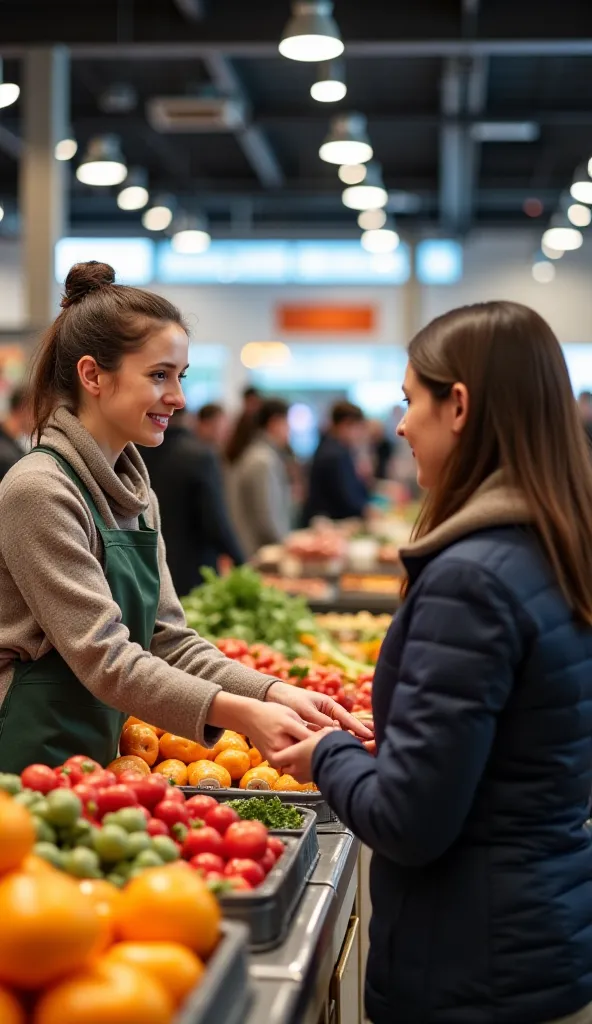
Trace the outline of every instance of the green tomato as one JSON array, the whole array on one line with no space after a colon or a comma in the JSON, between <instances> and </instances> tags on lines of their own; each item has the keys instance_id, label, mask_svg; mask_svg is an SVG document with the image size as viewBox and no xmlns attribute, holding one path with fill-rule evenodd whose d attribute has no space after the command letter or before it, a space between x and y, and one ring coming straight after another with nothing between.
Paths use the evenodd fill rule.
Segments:
<instances>
[{"instance_id":1,"label":"green tomato","mask_svg":"<svg viewBox=\"0 0 592 1024\"><path fill-rule=\"evenodd\" d=\"M0 773L0 790L1 790L11 795L15 795L23 791L21 779L18 775L9 773Z\"/></svg>"},{"instance_id":2,"label":"green tomato","mask_svg":"<svg viewBox=\"0 0 592 1024\"><path fill-rule=\"evenodd\" d=\"M120 875L115 872L112 872L106 876L106 880L118 888L122 888L126 883L127 879Z\"/></svg>"},{"instance_id":3,"label":"green tomato","mask_svg":"<svg viewBox=\"0 0 592 1024\"><path fill-rule=\"evenodd\" d=\"M132 862L129 860L123 860L113 865L112 873L116 874L125 880L127 880L129 876L130 872L132 868Z\"/></svg>"},{"instance_id":4,"label":"green tomato","mask_svg":"<svg viewBox=\"0 0 592 1024\"><path fill-rule=\"evenodd\" d=\"M43 815L50 824L60 827L65 827L74 825L82 813L82 803L76 794L71 791L64 789L57 789L52 791L47 795L46 799L48 807L46 813Z\"/></svg>"},{"instance_id":5,"label":"green tomato","mask_svg":"<svg viewBox=\"0 0 592 1024\"><path fill-rule=\"evenodd\" d=\"M34 791L25 789L15 795L13 798L15 802L29 809L35 804L39 802L40 793Z\"/></svg>"},{"instance_id":6,"label":"green tomato","mask_svg":"<svg viewBox=\"0 0 592 1024\"><path fill-rule=\"evenodd\" d=\"M139 868L144 869L163 866L164 862L163 859L153 850L146 850L137 855L132 864L132 871L129 876L132 877L134 870Z\"/></svg>"},{"instance_id":7,"label":"green tomato","mask_svg":"<svg viewBox=\"0 0 592 1024\"><path fill-rule=\"evenodd\" d=\"M79 835L75 835L73 842L76 847L82 847L90 849L94 849L95 837L99 834L100 830L97 827L90 825L90 830Z\"/></svg>"},{"instance_id":8,"label":"green tomato","mask_svg":"<svg viewBox=\"0 0 592 1024\"><path fill-rule=\"evenodd\" d=\"M30 804L29 808L33 814L34 814L45 819L47 814L49 805L46 798L40 794L37 794L37 798L34 802Z\"/></svg>"},{"instance_id":9,"label":"green tomato","mask_svg":"<svg viewBox=\"0 0 592 1024\"><path fill-rule=\"evenodd\" d=\"M33 853L57 868L64 869L63 856L61 852L54 843L44 841L40 841L35 844L33 848Z\"/></svg>"},{"instance_id":10,"label":"green tomato","mask_svg":"<svg viewBox=\"0 0 592 1024\"><path fill-rule=\"evenodd\" d=\"M93 848L103 862L114 863L128 857L129 839L128 833L121 826L114 824L108 824L98 831L93 837Z\"/></svg>"},{"instance_id":11,"label":"green tomato","mask_svg":"<svg viewBox=\"0 0 592 1024\"><path fill-rule=\"evenodd\" d=\"M145 832L147 827L146 817L140 808L132 807L127 807L106 815L104 820L108 818L108 823L117 825L124 829L129 833L136 832Z\"/></svg>"},{"instance_id":12,"label":"green tomato","mask_svg":"<svg viewBox=\"0 0 592 1024\"><path fill-rule=\"evenodd\" d=\"M67 852L64 856L64 870L75 877L82 878L98 878L102 877L99 859L96 853L92 850L83 847L79 847Z\"/></svg>"},{"instance_id":13,"label":"green tomato","mask_svg":"<svg viewBox=\"0 0 592 1024\"><path fill-rule=\"evenodd\" d=\"M57 836L54 828L41 818L32 814L36 835L37 842L44 842L52 844L56 844Z\"/></svg>"},{"instance_id":14,"label":"green tomato","mask_svg":"<svg viewBox=\"0 0 592 1024\"><path fill-rule=\"evenodd\" d=\"M145 850L150 850L152 847L151 837L145 832L138 831L129 834L128 849L128 856L132 859Z\"/></svg>"},{"instance_id":15,"label":"green tomato","mask_svg":"<svg viewBox=\"0 0 592 1024\"><path fill-rule=\"evenodd\" d=\"M180 856L179 851L175 843L170 837L162 835L158 835L152 838L152 848L165 863L172 862L178 860Z\"/></svg>"}]
</instances>

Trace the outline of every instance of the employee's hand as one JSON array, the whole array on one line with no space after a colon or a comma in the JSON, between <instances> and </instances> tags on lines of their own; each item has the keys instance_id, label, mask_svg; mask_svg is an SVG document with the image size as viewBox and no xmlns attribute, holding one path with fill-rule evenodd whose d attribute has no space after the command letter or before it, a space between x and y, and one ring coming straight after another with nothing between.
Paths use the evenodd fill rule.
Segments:
<instances>
[{"instance_id":1,"label":"employee's hand","mask_svg":"<svg viewBox=\"0 0 592 1024\"><path fill-rule=\"evenodd\" d=\"M325 728L315 733L307 739L283 750L274 756L273 766L283 773L289 774L302 784L312 779L312 763L314 752L318 744L325 736L333 733L335 729Z\"/></svg>"},{"instance_id":2,"label":"employee's hand","mask_svg":"<svg viewBox=\"0 0 592 1024\"><path fill-rule=\"evenodd\" d=\"M332 728L336 723L343 729L350 730L361 739L368 741L373 739L373 733L356 718L329 696L300 688L296 686L276 681L267 691L266 700L282 704L296 712L303 720L313 726L323 728Z\"/></svg>"},{"instance_id":3,"label":"employee's hand","mask_svg":"<svg viewBox=\"0 0 592 1024\"><path fill-rule=\"evenodd\" d=\"M265 759L275 764L278 753L298 741L307 739L310 733L306 725L296 712L288 708L266 703L259 701L248 701L254 706L249 709L249 719L244 726L244 730L248 735L251 742L261 753Z\"/></svg>"}]
</instances>

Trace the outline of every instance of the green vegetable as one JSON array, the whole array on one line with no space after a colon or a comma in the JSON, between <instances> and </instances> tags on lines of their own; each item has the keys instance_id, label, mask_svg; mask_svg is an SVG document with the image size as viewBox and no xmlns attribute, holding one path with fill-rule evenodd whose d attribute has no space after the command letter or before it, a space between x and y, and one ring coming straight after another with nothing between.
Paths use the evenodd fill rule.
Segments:
<instances>
[{"instance_id":1,"label":"green vegetable","mask_svg":"<svg viewBox=\"0 0 592 1024\"><path fill-rule=\"evenodd\" d=\"M63 855L56 845L50 842L40 841L35 844L33 848L33 853L44 860L51 864L56 868L63 869Z\"/></svg>"},{"instance_id":2,"label":"green vegetable","mask_svg":"<svg viewBox=\"0 0 592 1024\"><path fill-rule=\"evenodd\" d=\"M64 854L63 859L63 867L66 872L78 878L98 878L102 877L100 866L99 858L94 851L83 847L79 847Z\"/></svg>"},{"instance_id":3,"label":"green vegetable","mask_svg":"<svg viewBox=\"0 0 592 1024\"><path fill-rule=\"evenodd\" d=\"M177 847L174 841L167 836L159 835L152 838L152 848L162 860L166 863L172 862L178 860L180 855Z\"/></svg>"},{"instance_id":4,"label":"green vegetable","mask_svg":"<svg viewBox=\"0 0 592 1024\"><path fill-rule=\"evenodd\" d=\"M164 861L155 850L149 849L138 854L135 858L132 864L132 873L130 873L130 878L133 874L133 871L139 868L143 869L162 866Z\"/></svg>"},{"instance_id":5,"label":"green vegetable","mask_svg":"<svg viewBox=\"0 0 592 1024\"><path fill-rule=\"evenodd\" d=\"M55 844L57 836L55 830L42 818L33 815L33 821L35 828L37 842Z\"/></svg>"},{"instance_id":6,"label":"green vegetable","mask_svg":"<svg viewBox=\"0 0 592 1024\"><path fill-rule=\"evenodd\" d=\"M11 795L15 795L23 790L22 783L20 777L17 775L9 773L0 773L0 790L1 790Z\"/></svg>"},{"instance_id":7,"label":"green vegetable","mask_svg":"<svg viewBox=\"0 0 592 1024\"><path fill-rule=\"evenodd\" d=\"M129 835L120 825L114 824L107 824L93 836L93 845L94 849L102 861L113 863L117 862L128 857L129 845Z\"/></svg>"},{"instance_id":8,"label":"green vegetable","mask_svg":"<svg viewBox=\"0 0 592 1024\"><path fill-rule=\"evenodd\" d=\"M127 856L131 859L135 858L139 854L144 851L152 849L152 841L147 832L137 831L129 834L128 841L128 852Z\"/></svg>"},{"instance_id":9,"label":"green vegetable","mask_svg":"<svg viewBox=\"0 0 592 1024\"><path fill-rule=\"evenodd\" d=\"M106 824L114 824L124 829L129 833L142 831L146 831L147 825L146 819L144 814L140 808L132 807L126 807L115 812L111 812L106 815L102 821Z\"/></svg>"},{"instance_id":10,"label":"green vegetable","mask_svg":"<svg viewBox=\"0 0 592 1024\"><path fill-rule=\"evenodd\" d=\"M82 811L82 803L76 794L71 791L63 789L57 789L50 792L46 798L47 804L47 808L43 816L51 825L63 827L73 825L78 819Z\"/></svg>"},{"instance_id":11,"label":"green vegetable","mask_svg":"<svg viewBox=\"0 0 592 1024\"><path fill-rule=\"evenodd\" d=\"M233 808L242 819L260 821L270 829L280 830L289 829L301 829L303 824L303 816L294 805L285 804L276 796L266 798L250 798L228 801L228 805Z\"/></svg>"}]
</instances>

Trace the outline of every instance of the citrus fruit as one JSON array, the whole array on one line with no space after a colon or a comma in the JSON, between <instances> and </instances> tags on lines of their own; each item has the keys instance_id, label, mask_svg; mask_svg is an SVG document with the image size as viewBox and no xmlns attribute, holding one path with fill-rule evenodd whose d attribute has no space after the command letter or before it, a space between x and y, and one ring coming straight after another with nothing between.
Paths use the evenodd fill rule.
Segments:
<instances>
[{"instance_id":1,"label":"citrus fruit","mask_svg":"<svg viewBox=\"0 0 592 1024\"><path fill-rule=\"evenodd\" d=\"M134 755L143 759L150 767L156 762L159 752L159 739L149 725L134 724L124 728L120 740L120 754L125 755Z\"/></svg>"},{"instance_id":2,"label":"citrus fruit","mask_svg":"<svg viewBox=\"0 0 592 1024\"><path fill-rule=\"evenodd\" d=\"M249 750L250 763L250 767L256 767L261 764L263 759L261 754L259 750L252 746Z\"/></svg>"},{"instance_id":3,"label":"citrus fruit","mask_svg":"<svg viewBox=\"0 0 592 1024\"><path fill-rule=\"evenodd\" d=\"M217 782L220 788L229 788L232 784L232 779L229 772L224 766L208 760L198 760L188 766L187 770L189 785L194 786L200 786L204 781L212 779Z\"/></svg>"},{"instance_id":4,"label":"citrus fruit","mask_svg":"<svg viewBox=\"0 0 592 1024\"><path fill-rule=\"evenodd\" d=\"M185 871L173 864L147 871L131 880L121 894L121 900L116 909L116 931L121 939L131 941L179 942L206 959L218 943L221 913L218 902L198 875L190 869Z\"/></svg>"},{"instance_id":5,"label":"citrus fruit","mask_svg":"<svg viewBox=\"0 0 592 1024\"><path fill-rule=\"evenodd\" d=\"M242 778L240 782L240 789L252 788L271 789L279 778L279 773L268 765L262 765L249 769Z\"/></svg>"},{"instance_id":6,"label":"citrus fruit","mask_svg":"<svg viewBox=\"0 0 592 1024\"><path fill-rule=\"evenodd\" d=\"M280 791L293 792L301 792L301 785L290 775L283 775L273 784L272 789Z\"/></svg>"},{"instance_id":7,"label":"citrus fruit","mask_svg":"<svg viewBox=\"0 0 592 1024\"><path fill-rule=\"evenodd\" d=\"M156 726L139 719L133 716L129 716L124 724L122 732L129 726L136 724L147 726L155 733L158 738L167 731Z\"/></svg>"},{"instance_id":8,"label":"citrus fruit","mask_svg":"<svg viewBox=\"0 0 592 1024\"><path fill-rule=\"evenodd\" d=\"M152 976L127 964L113 962L103 957L85 970L68 978L41 996L34 1013L33 1024L120 1024L171 1024L174 1011L171 998L160 983Z\"/></svg>"},{"instance_id":9,"label":"citrus fruit","mask_svg":"<svg viewBox=\"0 0 592 1024\"><path fill-rule=\"evenodd\" d=\"M80 891L91 903L99 919L100 927L100 934L92 950L93 954L101 953L111 945L115 938L114 913L117 901L120 897L120 892L115 886L103 879L84 879L79 882Z\"/></svg>"},{"instance_id":10,"label":"citrus fruit","mask_svg":"<svg viewBox=\"0 0 592 1024\"><path fill-rule=\"evenodd\" d=\"M78 969L84 964L100 933L100 922L93 907L80 891L77 883L55 870L50 879L44 874L11 873L0 880L0 981L24 989L35 989L52 982L67 972Z\"/></svg>"},{"instance_id":11,"label":"citrus fruit","mask_svg":"<svg viewBox=\"0 0 592 1024\"><path fill-rule=\"evenodd\" d=\"M109 961L125 963L146 971L160 982L173 1000L175 1006L179 1006L200 981L205 970L204 964L195 953L178 943L172 942L121 942L111 947L105 958Z\"/></svg>"},{"instance_id":12,"label":"citrus fruit","mask_svg":"<svg viewBox=\"0 0 592 1024\"><path fill-rule=\"evenodd\" d=\"M137 755L125 755L119 757L110 763L107 767L111 771L118 777L126 771L131 771L141 775L150 774L150 768L145 760Z\"/></svg>"},{"instance_id":13,"label":"citrus fruit","mask_svg":"<svg viewBox=\"0 0 592 1024\"><path fill-rule=\"evenodd\" d=\"M33 820L28 810L8 796L1 794L0 799L0 874L13 869L20 864L26 855L30 853L36 840L36 834Z\"/></svg>"},{"instance_id":14,"label":"citrus fruit","mask_svg":"<svg viewBox=\"0 0 592 1024\"><path fill-rule=\"evenodd\" d=\"M175 759L187 764L197 760L207 758L210 753L209 749L192 740L169 733L164 733L161 737L159 743L160 756L165 759Z\"/></svg>"},{"instance_id":15,"label":"citrus fruit","mask_svg":"<svg viewBox=\"0 0 592 1024\"><path fill-rule=\"evenodd\" d=\"M153 768L153 772L163 775L177 785L182 786L187 785L188 776L187 768L183 761L176 759L168 759L161 762Z\"/></svg>"},{"instance_id":16,"label":"citrus fruit","mask_svg":"<svg viewBox=\"0 0 592 1024\"><path fill-rule=\"evenodd\" d=\"M7 989L0 986L0 1021L4 1024L25 1024L25 1012L15 995Z\"/></svg>"},{"instance_id":17,"label":"citrus fruit","mask_svg":"<svg viewBox=\"0 0 592 1024\"><path fill-rule=\"evenodd\" d=\"M33 853L31 853L24 858L19 867L19 871L28 874L38 875L40 874L45 875L53 873L55 869L54 865L44 858Z\"/></svg>"},{"instance_id":18,"label":"citrus fruit","mask_svg":"<svg viewBox=\"0 0 592 1024\"><path fill-rule=\"evenodd\" d=\"M223 767L229 772L232 780L237 781L250 769L250 759L248 753L237 749L225 749L220 752L215 759L214 763Z\"/></svg>"},{"instance_id":19,"label":"citrus fruit","mask_svg":"<svg viewBox=\"0 0 592 1024\"><path fill-rule=\"evenodd\" d=\"M230 730L226 730L214 746L211 752L211 756L215 759L223 750L233 749L243 751L248 754L249 746L243 736Z\"/></svg>"}]
</instances>

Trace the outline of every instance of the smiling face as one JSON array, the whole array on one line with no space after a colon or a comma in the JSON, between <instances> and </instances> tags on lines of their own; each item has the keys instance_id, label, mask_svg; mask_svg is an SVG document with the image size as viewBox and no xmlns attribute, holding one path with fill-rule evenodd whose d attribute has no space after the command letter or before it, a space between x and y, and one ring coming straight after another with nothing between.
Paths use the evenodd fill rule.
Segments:
<instances>
[{"instance_id":1,"label":"smiling face","mask_svg":"<svg viewBox=\"0 0 592 1024\"><path fill-rule=\"evenodd\" d=\"M124 355L118 369L112 372L102 370L91 356L84 356L77 364L82 393L79 417L105 451L116 456L129 442L153 448L162 443L165 431L174 412L184 408L185 400L181 385L188 363L188 336L178 324L169 323L163 326L147 324L146 341L138 351Z\"/></svg>"},{"instance_id":2,"label":"smiling face","mask_svg":"<svg viewBox=\"0 0 592 1024\"><path fill-rule=\"evenodd\" d=\"M409 363L406 370L403 386L407 409L397 428L397 434L408 441L417 463L417 480L420 487L428 490L437 485L452 452L456 446L465 424L468 410L468 393L464 384L453 384L449 397L438 401L421 381Z\"/></svg>"}]
</instances>

